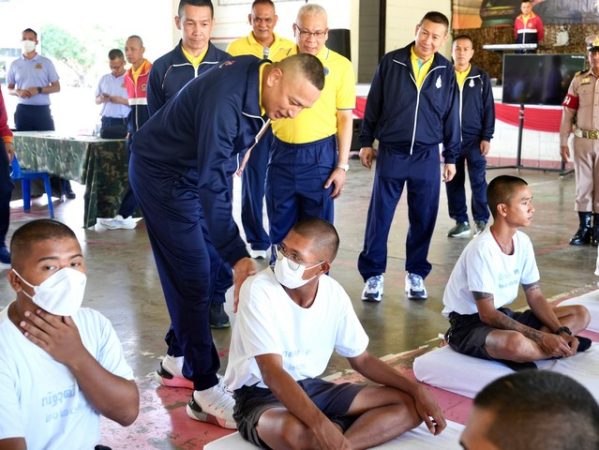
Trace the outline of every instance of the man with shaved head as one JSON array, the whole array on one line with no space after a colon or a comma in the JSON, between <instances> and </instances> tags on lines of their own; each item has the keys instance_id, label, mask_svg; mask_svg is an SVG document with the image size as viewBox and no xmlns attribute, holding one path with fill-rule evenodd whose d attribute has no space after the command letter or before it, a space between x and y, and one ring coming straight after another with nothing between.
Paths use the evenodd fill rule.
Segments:
<instances>
[{"instance_id":1,"label":"man with shaved head","mask_svg":"<svg viewBox=\"0 0 599 450\"><path fill-rule=\"evenodd\" d=\"M134 137L129 171L131 184L143 212L171 320L169 349L179 348L184 361L178 373L169 378L195 390L186 412L194 419L216 421L221 427L236 428L232 415L233 401L217 374L220 363L212 338L209 321L212 268L206 241L211 242L222 257L234 270L235 298L242 281L255 271L255 262L250 258L232 215L229 166L230 160L253 145L272 119L295 117L302 109L311 107L319 97L324 84L324 69L319 60L311 55L295 55L275 64L249 56L241 56L226 62L190 82L170 101L147 121Z\"/></svg>"},{"instance_id":2,"label":"man with shaved head","mask_svg":"<svg viewBox=\"0 0 599 450\"><path fill-rule=\"evenodd\" d=\"M128 155L130 156L130 147L132 138L135 133L149 118L149 112L147 102L147 88L149 80L149 76L152 65L144 56L145 49L141 36L131 35L125 43L125 55L131 66L125 74L125 84L130 110L127 122L127 143ZM104 227L110 230L121 229L134 229L138 222L132 218L137 205L132 189L128 186L116 216L111 219L99 219L99 223Z\"/></svg>"},{"instance_id":3,"label":"man with shaved head","mask_svg":"<svg viewBox=\"0 0 599 450\"><path fill-rule=\"evenodd\" d=\"M43 219L28 222L14 232L11 242L12 266L8 274L8 281L16 296L0 313L0 439L1 449L92 449L100 442L99 415L104 416L124 426L132 424L139 412L139 395L132 371L125 360L122 347L110 322L99 312L81 306L86 286L86 263L79 243L71 228L55 220Z\"/></svg>"},{"instance_id":4,"label":"man with shaved head","mask_svg":"<svg viewBox=\"0 0 599 450\"><path fill-rule=\"evenodd\" d=\"M238 315L231 340L228 368L224 378L235 394L235 415L240 435L261 448L327 449L371 448L394 438L425 421L431 433L437 436L445 427L445 419L434 399L423 386L403 376L367 351L368 338L353 309L350 299L340 285L327 275L336 256L339 245L339 237L333 225L321 219L313 218L296 223L278 246L274 271L269 267L246 281L241 290ZM334 384L318 378L324 371L333 351L347 358L352 368L374 383L370 385L351 383Z\"/></svg>"}]
</instances>

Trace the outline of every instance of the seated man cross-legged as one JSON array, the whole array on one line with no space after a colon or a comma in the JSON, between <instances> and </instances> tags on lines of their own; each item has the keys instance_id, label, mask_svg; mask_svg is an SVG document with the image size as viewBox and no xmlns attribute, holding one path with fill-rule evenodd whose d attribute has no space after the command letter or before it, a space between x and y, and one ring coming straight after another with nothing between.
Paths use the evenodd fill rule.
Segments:
<instances>
[{"instance_id":1,"label":"seated man cross-legged","mask_svg":"<svg viewBox=\"0 0 599 450\"><path fill-rule=\"evenodd\" d=\"M539 286L539 274L531 241L519 228L527 226L531 223L534 212L531 190L523 179L514 176L502 175L492 180L487 189L488 204L494 219L494 224L466 246L452 272L445 290L443 300L444 305L443 314L450 319L450 327L445 336L450 346L458 352L476 357L501 361L513 369L536 368L534 361L542 359L568 357L589 348L591 340L575 335L587 327L591 316L584 306L555 306L547 302ZM529 309L523 312L515 312L505 307L517 298L519 284L523 286Z\"/></svg>"},{"instance_id":2,"label":"seated man cross-legged","mask_svg":"<svg viewBox=\"0 0 599 450\"><path fill-rule=\"evenodd\" d=\"M355 313L349 298L341 286L327 275L338 250L339 239L334 226L321 219L310 219L296 223L280 245L274 269L268 268L247 280L241 288L238 312L233 332L225 381L233 391L236 403L234 415L240 434L255 445L268 448L327 449L369 448L389 441L425 421L431 433L437 435L447 426L439 407L424 386L406 378L367 351L368 338ZM376 384L362 385L351 383L335 384L316 378L324 372L333 350L347 358L352 368Z\"/></svg>"}]
</instances>

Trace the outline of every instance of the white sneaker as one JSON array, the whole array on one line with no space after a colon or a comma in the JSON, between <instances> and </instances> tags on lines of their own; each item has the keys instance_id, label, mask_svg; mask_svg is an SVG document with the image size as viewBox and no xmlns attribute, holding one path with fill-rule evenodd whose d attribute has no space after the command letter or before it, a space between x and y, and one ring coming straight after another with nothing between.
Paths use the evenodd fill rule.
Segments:
<instances>
[{"instance_id":1,"label":"white sneaker","mask_svg":"<svg viewBox=\"0 0 599 450\"><path fill-rule=\"evenodd\" d=\"M405 279L405 292L409 299L418 300L423 300L427 299L427 291L425 287L423 278L419 275L411 273L407 273Z\"/></svg>"},{"instance_id":2,"label":"white sneaker","mask_svg":"<svg viewBox=\"0 0 599 450\"><path fill-rule=\"evenodd\" d=\"M219 426L223 428L233 429L237 428L236 423L233 417L233 412L235 403L232 394L225 385L220 376L218 384L208 389L199 391L194 391L191 399L186 407L186 411L189 417L195 420L211 423Z\"/></svg>"},{"instance_id":3,"label":"white sneaker","mask_svg":"<svg viewBox=\"0 0 599 450\"><path fill-rule=\"evenodd\" d=\"M384 288L384 277L381 273L381 275L373 276L367 279L361 297L362 301L376 302L380 302L382 299Z\"/></svg>"},{"instance_id":4,"label":"white sneaker","mask_svg":"<svg viewBox=\"0 0 599 450\"><path fill-rule=\"evenodd\" d=\"M166 355L160 364L160 368L153 373L155 380L162 385L168 387L186 388L193 390L193 381L188 379L183 376L182 371L184 360L184 356L177 357Z\"/></svg>"},{"instance_id":5,"label":"white sneaker","mask_svg":"<svg viewBox=\"0 0 599 450\"><path fill-rule=\"evenodd\" d=\"M131 216L124 218L120 215L116 215L113 219L98 219L98 222L104 227L110 230L121 229L133 229L137 226L137 221Z\"/></svg>"},{"instance_id":6,"label":"white sneaker","mask_svg":"<svg viewBox=\"0 0 599 450\"><path fill-rule=\"evenodd\" d=\"M267 250L256 250L250 249L249 252L251 258L256 259L266 259L268 254L267 255Z\"/></svg>"}]
</instances>

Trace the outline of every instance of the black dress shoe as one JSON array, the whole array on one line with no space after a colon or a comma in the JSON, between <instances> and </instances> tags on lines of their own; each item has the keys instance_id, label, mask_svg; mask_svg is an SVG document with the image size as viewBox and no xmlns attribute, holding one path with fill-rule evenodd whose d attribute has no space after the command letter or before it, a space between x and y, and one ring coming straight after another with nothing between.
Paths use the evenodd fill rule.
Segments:
<instances>
[{"instance_id":1,"label":"black dress shoe","mask_svg":"<svg viewBox=\"0 0 599 450\"><path fill-rule=\"evenodd\" d=\"M592 222L592 213L588 212L578 212L580 225L578 229L575 234L570 241L569 244L574 246L587 245L591 243L593 233Z\"/></svg>"},{"instance_id":2,"label":"black dress shoe","mask_svg":"<svg viewBox=\"0 0 599 450\"><path fill-rule=\"evenodd\" d=\"M76 199L76 194L72 191L65 193L65 197L70 200L75 199Z\"/></svg>"},{"instance_id":3,"label":"black dress shoe","mask_svg":"<svg viewBox=\"0 0 599 450\"><path fill-rule=\"evenodd\" d=\"M224 303L220 303L213 302L210 307L209 318L211 328L218 329L226 328L230 327L230 321L228 316L224 310Z\"/></svg>"}]
</instances>

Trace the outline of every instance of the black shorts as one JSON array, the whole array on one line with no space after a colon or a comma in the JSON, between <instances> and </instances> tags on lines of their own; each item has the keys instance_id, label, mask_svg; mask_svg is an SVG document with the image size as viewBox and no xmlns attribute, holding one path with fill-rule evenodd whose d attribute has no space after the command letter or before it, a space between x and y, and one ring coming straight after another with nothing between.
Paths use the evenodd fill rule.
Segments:
<instances>
[{"instance_id":1,"label":"black shorts","mask_svg":"<svg viewBox=\"0 0 599 450\"><path fill-rule=\"evenodd\" d=\"M321 379L311 378L299 381L299 385L306 393L318 408L333 422L339 425L345 432L359 416L346 416L347 412L356 395L363 389L364 385L349 383L336 384ZM261 416L266 410L276 407L284 407L269 389L255 386L244 386L234 392L235 405L234 414L238 430L244 439L262 448L270 448L259 438L256 427Z\"/></svg>"},{"instance_id":2,"label":"black shorts","mask_svg":"<svg viewBox=\"0 0 599 450\"><path fill-rule=\"evenodd\" d=\"M460 353L483 359L495 360L486 352L485 345L487 335L496 328L491 327L481 321L478 313L467 315L463 315L453 312L449 314L450 328L446 333L445 337L451 348ZM527 310L523 312L515 312L507 308L499 308L498 311L506 315L520 323L535 329L540 329L543 325L539 319L535 316L531 310Z\"/></svg>"}]
</instances>

